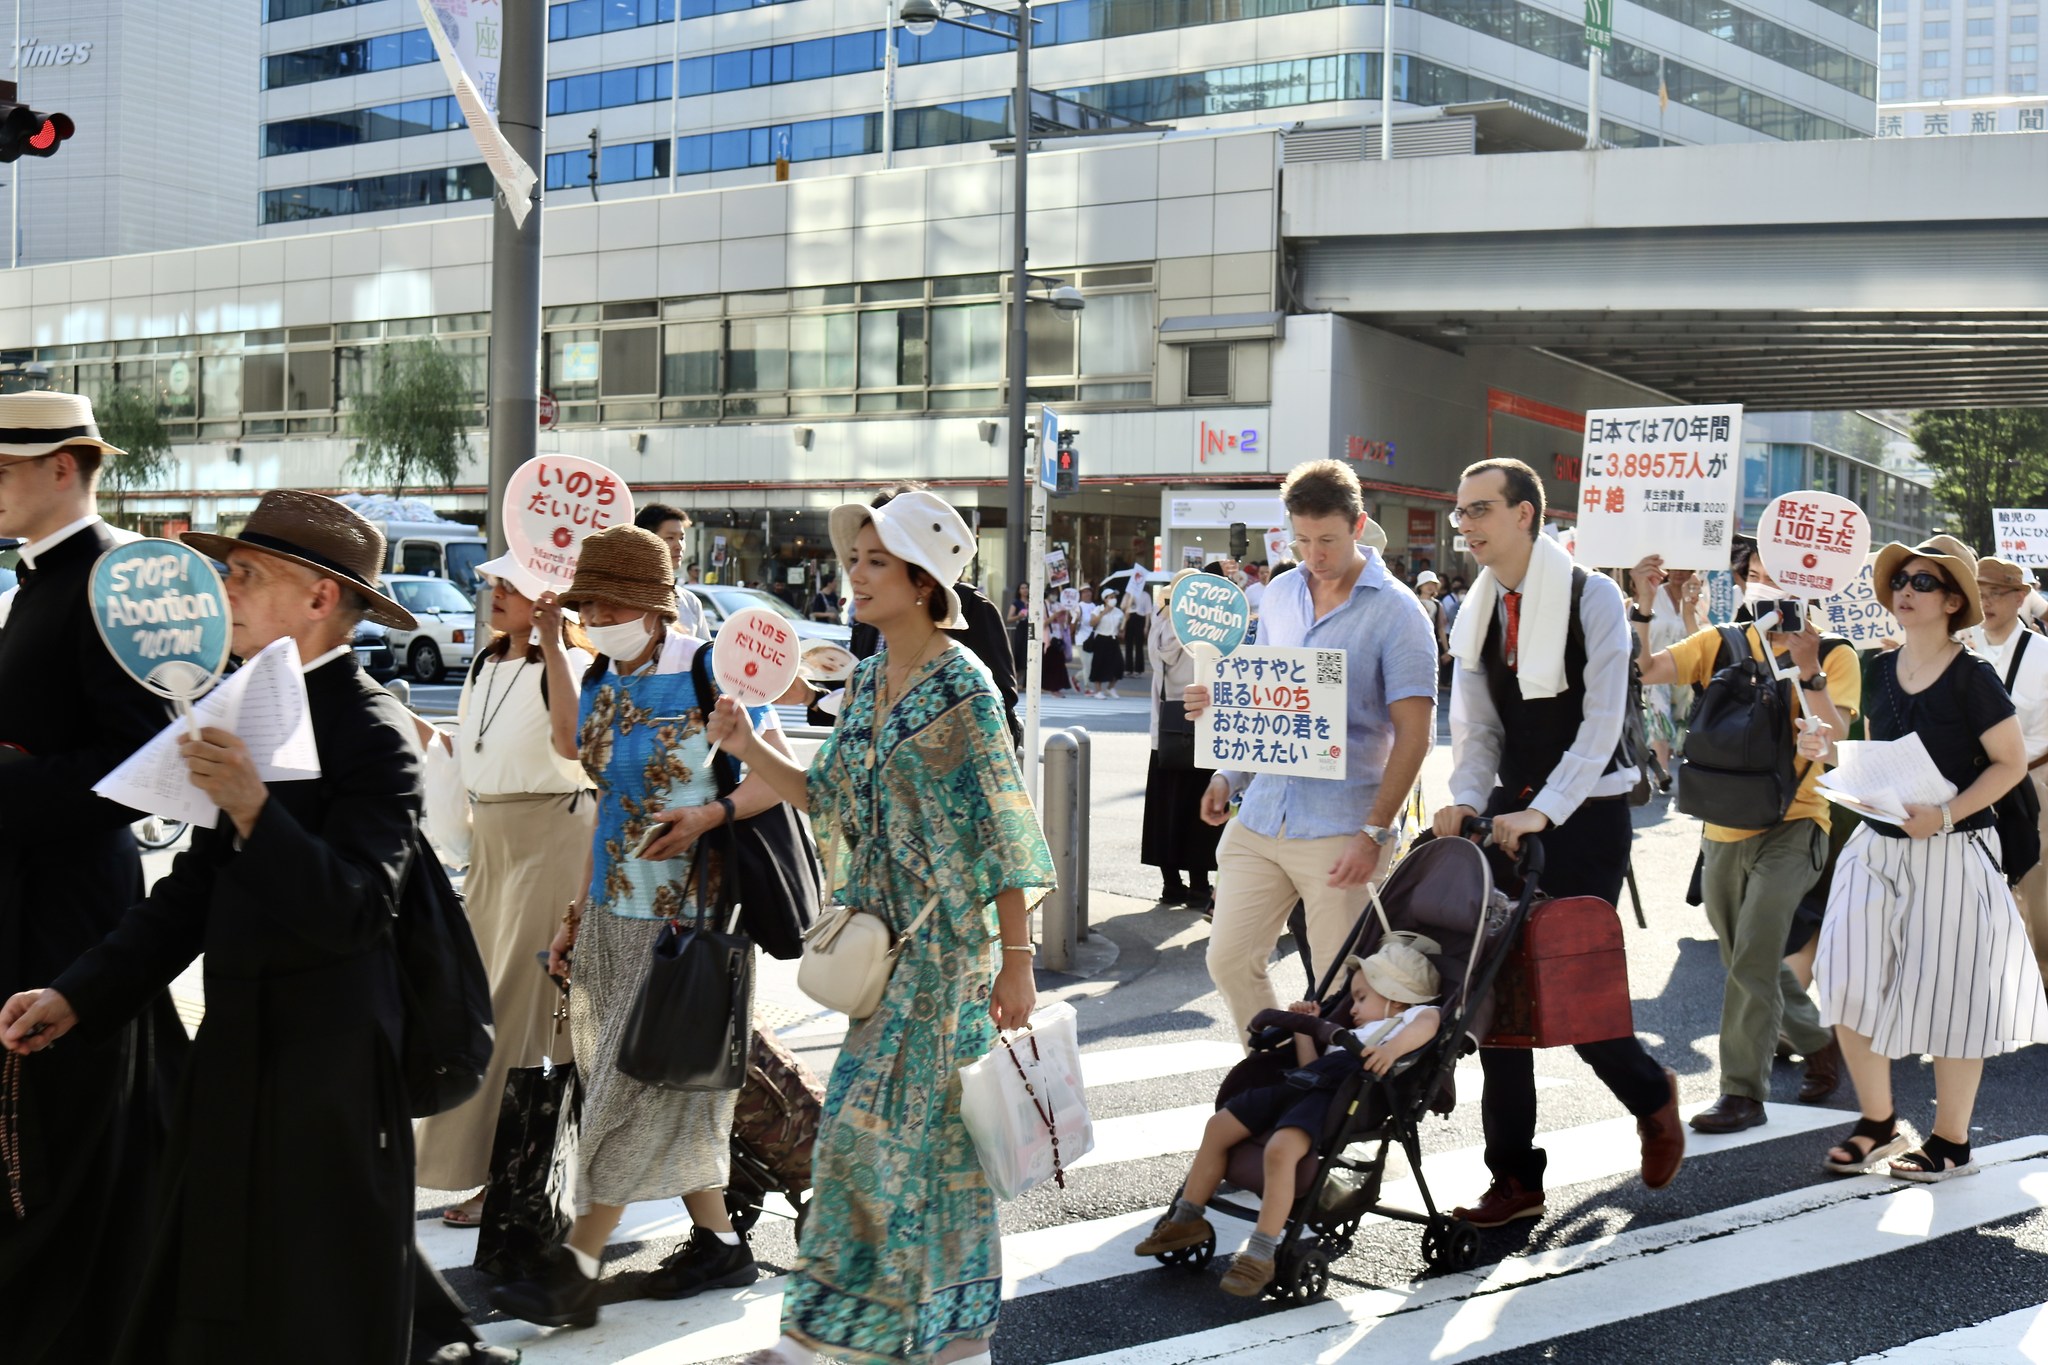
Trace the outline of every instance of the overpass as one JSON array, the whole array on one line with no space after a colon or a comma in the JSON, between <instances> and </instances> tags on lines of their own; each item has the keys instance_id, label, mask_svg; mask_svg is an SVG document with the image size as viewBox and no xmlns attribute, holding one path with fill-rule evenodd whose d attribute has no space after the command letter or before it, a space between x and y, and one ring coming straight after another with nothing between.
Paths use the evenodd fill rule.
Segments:
<instances>
[{"instance_id":1,"label":"overpass","mask_svg":"<svg viewBox=\"0 0 2048 1365\"><path fill-rule=\"evenodd\" d=\"M1690 403L1743 402L1753 411L2048 404L2048 134L1954 137L1302 162L1284 166L1280 213L1294 308L1330 312L1453 353L1493 346L1538 348Z\"/></svg>"}]
</instances>

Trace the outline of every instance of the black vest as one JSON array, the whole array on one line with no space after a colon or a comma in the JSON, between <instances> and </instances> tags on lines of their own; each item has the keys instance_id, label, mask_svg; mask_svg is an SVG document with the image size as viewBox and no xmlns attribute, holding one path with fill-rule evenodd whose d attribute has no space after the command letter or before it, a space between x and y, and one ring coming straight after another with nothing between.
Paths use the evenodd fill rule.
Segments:
<instances>
[{"instance_id":1,"label":"black vest","mask_svg":"<svg viewBox=\"0 0 2048 1365\"><path fill-rule=\"evenodd\" d=\"M1482 655L1486 685L1502 725L1503 743L1497 778L1510 799L1519 805L1538 792L1575 738L1583 718L1584 674L1586 654L1581 617L1581 600L1588 576L1586 568L1574 565L1565 648L1566 689L1554 697L1526 700L1521 694L1514 670L1506 663L1502 623L1497 610L1491 615ZM1604 774L1629 764L1626 726Z\"/></svg>"}]
</instances>

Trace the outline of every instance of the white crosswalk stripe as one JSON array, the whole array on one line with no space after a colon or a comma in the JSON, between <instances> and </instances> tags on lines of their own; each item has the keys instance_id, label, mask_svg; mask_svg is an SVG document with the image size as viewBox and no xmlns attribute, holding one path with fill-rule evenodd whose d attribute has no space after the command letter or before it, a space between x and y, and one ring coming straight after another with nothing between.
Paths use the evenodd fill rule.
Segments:
<instances>
[{"instance_id":1,"label":"white crosswalk stripe","mask_svg":"<svg viewBox=\"0 0 2048 1365\"><path fill-rule=\"evenodd\" d=\"M1187 1365L1188 1361L1286 1365L1357 1359L1473 1361L1695 1307L1714 1298L1885 1257L2048 1207L2048 1135L1979 1145L1980 1176L1937 1187L1912 1186L1880 1176L1831 1180L1817 1166L1821 1130L1839 1130L1849 1116L1838 1110L1773 1104L1768 1125L1713 1139L1690 1134L1687 1159L1695 1164L1750 1151L1758 1168L1811 1170L1791 1189L1779 1177L1761 1197L1735 1199L1661 1221L1593 1223L1584 1234L1455 1274L1395 1276L1390 1280L1338 1276L1327 1300L1279 1309L1249 1305L1225 1322L1167 1323L1150 1339L1028 1357L1068 1365ZM1072 1168L1083 1179L1128 1172L1148 1207L1012 1232L1002 1240L1006 1295L1018 1312L1041 1295L1076 1295L1077 1312L1118 1316L1118 1308L1185 1281L1132 1253L1172 1192L1181 1163L1134 1164L1191 1152L1212 1104L1172 1104L1096 1119L1096 1149ZM521 1347L530 1365L703 1365L744 1355L776 1340L785 1279L776 1276L739 1291L674 1302L632 1301L606 1305L596 1329L550 1332L507 1320L485 1324L488 1341ZM1896 1341L1852 1365L1905 1365L1922 1360L2048 1361L2048 1308L2032 1306L1923 1336L1901 1326ZM1544 1133L1553 1216L1560 1212L1560 1190L1625 1180L1640 1161L1634 1121L1620 1116ZM1194 1041L1086 1050L1083 1071L1093 1093L1178 1078L1201 1087L1239 1056L1227 1042ZM1424 1159L1431 1188L1446 1204L1475 1194L1487 1180L1480 1147L1433 1150L1426 1131ZM614 1237L619 1242L664 1241L686 1235L689 1223L678 1199L633 1206ZM476 1233L423 1223L421 1242L438 1265L463 1266L472 1256ZM1415 1181L1391 1167L1382 1202L1419 1208ZM1241 1249L1249 1225L1218 1216L1219 1253ZM1476 1104L1479 1078L1474 1068L1460 1076ZM1593 1083L1550 1076L1552 1088Z\"/></svg>"}]
</instances>

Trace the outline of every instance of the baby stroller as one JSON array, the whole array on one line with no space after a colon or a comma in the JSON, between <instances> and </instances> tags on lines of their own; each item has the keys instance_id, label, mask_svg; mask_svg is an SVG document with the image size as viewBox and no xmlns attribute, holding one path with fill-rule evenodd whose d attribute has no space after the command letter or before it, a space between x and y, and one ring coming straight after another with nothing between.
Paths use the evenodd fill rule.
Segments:
<instances>
[{"instance_id":1,"label":"baby stroller","mask_svg":"<svg viewBox=\"0 0 2048 1365\"><path fill-rule=\"evenodd\" d=\"M801 1235L807 1216L813 1148L822 1118L823 1086L814 1073L770 1032L755 1028L746 1078L736 1103L725 1201L735 1229L745 1235L759 1221L767 1193L779 1192L796 1211L796 1233Z\"/></svg>"},{"instance_id":2,"label":"baby stroller","mask_svg":"<svg viewBox=\"0 0 2048 1365\"><path fill-rule=\"evenodd\" d=\"M1488 854L1468 838L1434 839L1417 845L1390 873L1377 898L1360 916L1334 962L1328 964L1315 993L1319 1016L1266 1009L1252 1020L1251 1054L1227 1075L1216 1098L1219 1107L1245 1089L1274 1084L1297 1066L1291 1039L1296 1031L1311 1035L1320 1049L1335 1045L1359 1052L1356 1036L1337 1021L1348 997L1341 963L1348 954L1370 955L1388 932L1414 930L1442 945L1432 957L1442 981L1441 1024L1429 1044L1399 1060L1384 1079L1361 1070L1345 1078L1335 1092L1328 1118L1297 1171L1296 1197L1275 1257L1275 1273L1267 1295L1306 1303L1326 1294L1331 1263L1349 1252L1362 1218L1368 1213L1421 1225L1423 1259L1432 1270L1462 1270L1477 1262L1478 1229L1439 1210L1427 1185L1420 1144L1420 1123L1430 1110L1447 1115L1454 1104L1454 1066L1488 1031L1493 983L1537 895L1543 856L1534 837L1523 840L1515 871L1522 881L1520 897L1512 902L1496 891ZM1380 1204L1379 1195L1390 1149L1400 1144L1424 1205L1421 1212ZM1232 1149L1224 1179L1254 1196L1264 1193L1264 1134ZM1206 1242L1157 1256L1162 1263L1201 1268L1214 1257L1213 1235ZM1255 1222L1258 1208L1216 1196L1207 1209ZM1490 833L1491 822L1479 817L1465 822L1467 834ZM1382 1087L1384 1103L1368 1104L1371 1087Z\"/></svg>"}]
</instances>

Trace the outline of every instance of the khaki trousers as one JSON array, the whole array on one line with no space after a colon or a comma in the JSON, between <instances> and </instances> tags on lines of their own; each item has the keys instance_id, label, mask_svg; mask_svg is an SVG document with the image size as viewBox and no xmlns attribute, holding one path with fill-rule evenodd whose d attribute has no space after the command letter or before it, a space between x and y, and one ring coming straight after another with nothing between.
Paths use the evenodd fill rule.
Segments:
<instances>
[{"instance_id":1,"label":"khaki trousers","mask_svg":"<svg viewBox=\"0 0 2048 1365\"><path fill-rule=\"evenodd\" d=\"M1303 901L1311 956L1319 974L1326 972L1368 899L1368 887L1335 888L1329 885L1330 872L1351 840L1351 835L1308 839L1260 836L1233 818L1218 843L1216 893L1207 963L1211 978L1225 998L1243 1044L1252 1018L1259 1010L1283 1006L1269 978L1269 961L1296 900ZM1393 863L1393 850L1383 850L1375 878L1376 885Z\"/></svg>"},{"instance_id":2,"label":"khaki trousers","mask_svg":"<svg viewBox=\"0 0 2048 1365\"><path fill-rule=\"evenodd\" d=\"M2035 955L2044 977L2048 977L2048 857L2044 857L2012 890ZM2031 772L2028 779L2034 782L2042 804L2041 826L2044 852L2048 852L2048 776L2048 766Z\"/></svg>"}]
</instances>

